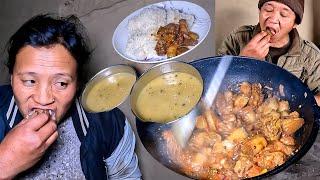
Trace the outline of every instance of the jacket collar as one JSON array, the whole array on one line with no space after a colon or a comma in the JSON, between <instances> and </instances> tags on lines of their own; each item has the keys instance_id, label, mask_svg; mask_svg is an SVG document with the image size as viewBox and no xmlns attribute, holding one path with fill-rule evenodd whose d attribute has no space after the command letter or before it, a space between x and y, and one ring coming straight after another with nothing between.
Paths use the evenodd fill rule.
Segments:
<instances>
[{"instance_id":1,"label":"jacket collar","mask_svg":"<svg viewBox=\"0 0 320 180\"><path fill-rule=\"evenodd\" d=\"M300 56L301 52L301 46L300 42L301 40L298 32L296 28L294 28L289 34L291 42L292 42L289 49L287 55L285 56ZM261 32L260 24L258 23L255 27L253 33L253 37L259 33Z\"/></svg>"},{"instance_id":2,"label":"jacket collar","mask_svg":"<svg viewBox=\"0 0 320 180\"><path fill-rule=\"evenodd\" d=\"M74 103L70 109L71 111L71 115L73 122L74 127L76 131L78 137L81 142L82 142L84 138L87 134L89 126L89 122L87 116L78 99L79 98L76 98Z\"/></svg>"}]
</instances>

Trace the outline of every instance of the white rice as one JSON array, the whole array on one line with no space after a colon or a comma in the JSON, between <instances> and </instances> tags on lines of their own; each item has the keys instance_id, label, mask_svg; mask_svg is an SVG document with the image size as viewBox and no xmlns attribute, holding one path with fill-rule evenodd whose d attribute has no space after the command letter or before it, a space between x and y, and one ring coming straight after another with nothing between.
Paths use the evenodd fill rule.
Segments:
<instances>
[{"instance_id":1,"label":"white rice","mask_svg":"<svg viewBox=\"0 0 320 180\"><path fill-rule=\"evenodd\" d=\"M178 23L180 19L186 19L190 29L193 24L195 19L193 15L182 13L178 10L174 9L166 9L159 7L154 6L154 7L147 8L143 10L137 15L132 18L128 21L128 39L126 47L126 54L130 57L137 60L143 60L150 59L158 57L155 48L157 42L154 36L159 28L166 25L170 23Z\"/></svg>"},{"instance_id":2,"label":"white rice","mask_svg":"<svg viewBox=\"0 0 320 180\"><path fill-rule=\"evenodd\" d=\"M187 23L189 27L192 27L193 24L195 19L193 15L188 14L178 11L180 10L174 9L171 9L167 10L167 24L172 23L177 23L175 24L179 23L179 20L182 19L186 19Z\"/></svg>"},{"instance_id":3,"label":"white rice","mask_svg":"<svg viewBox=\"0 0 320 180\"><path fill-rule=\"evenodd\" d=\"M142 11L142 12L131 19L130 19L128 23L128 27L129 33L132 32L138 31L139 32L143 32L147 33L151 31L153 32L157 30L156 28L159 28L160 26L164 26L166 22L166 10L162 8L157 7L153 7L151 8L147 8Z\"/></svg>"},{"instance_id":4,"label":"white rice","mask_svg":"<svg viewBox=\"0 0 320 180\"><path fill-rule=\"evenodd\" d=\"M157 54L155 50L156 43L157 43L155 39L150 34L141 32L136 32L138 33L132 33L128 40L126 48L126 51L127 55L134 59L140 60L144 60L148 58L157 56Z\"/></svg>"}]
</instances>

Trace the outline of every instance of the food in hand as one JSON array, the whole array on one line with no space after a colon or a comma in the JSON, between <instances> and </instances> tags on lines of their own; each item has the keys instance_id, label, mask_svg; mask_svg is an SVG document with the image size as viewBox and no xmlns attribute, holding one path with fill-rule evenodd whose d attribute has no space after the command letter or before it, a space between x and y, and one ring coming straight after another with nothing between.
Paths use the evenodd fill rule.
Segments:
<instances>
[{"instance_id":1,"label":"food in hand","mask_svg":"<svg viewBox=\"0 0 320 180\"><path fill-rule=\"evenodd\" d=\"M264 30L264 31L268 33L268 35L272 36L271 37L275 35L277 33L275 31L268 27Z\"/></svg>"}]
</instances>

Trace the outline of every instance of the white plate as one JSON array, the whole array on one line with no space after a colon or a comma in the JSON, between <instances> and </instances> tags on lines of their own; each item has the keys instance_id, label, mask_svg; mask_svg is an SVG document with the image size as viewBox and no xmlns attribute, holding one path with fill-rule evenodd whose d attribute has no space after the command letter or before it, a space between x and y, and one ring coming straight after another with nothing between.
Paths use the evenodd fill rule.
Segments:
<instances>
[{"instance_id":1,"label":"white plate","mask_svg":"<svg viewBox=\"0 0 320 180\"><path fill-rule=\"evenodd\" d=\"M206 37L210 29L211 25L211 20L209 14L203 8L196 4L184 1L166 1L158 3L149 5L142 8L132 13L123 20L117 27L113 35L112 42L114 48L119 55L128 60L140 63L157 63L175 59L191 51L199 45ZM198 34L199 36L198 44L192 47L187 51L177 56L170 58L166 58L166 56L158 56L154 58L144 60L134 59L130 57L125 53L128 37L128 31L127 27L128 25L128 21L135 16L141 13L142 9L153 7L153 6L160 7L167 9L176 9L188 14L191 14L195 16L195 20L190 30Z\"/></svg>"}]
</instances>

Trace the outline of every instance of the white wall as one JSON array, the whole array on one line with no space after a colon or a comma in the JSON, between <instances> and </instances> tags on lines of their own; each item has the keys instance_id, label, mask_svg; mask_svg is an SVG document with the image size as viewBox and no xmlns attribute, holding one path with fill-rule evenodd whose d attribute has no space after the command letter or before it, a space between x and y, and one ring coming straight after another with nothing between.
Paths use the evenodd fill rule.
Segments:
<instances>
[{"instance_id":1,"label":"white wall","mask_svg":"<svg viewBox=\"0 0 320 180\"><path fill-rule=\"evenodd\" d=\"M319 48L320 46L320 19L319 21L320 15L320 0L313 0L313 4L314 20L314 33L315 35L314 40L316 44L317 44Z\"/></svg>"},{"instance_id":2,"label":"white wall","mask_svg":"<svg viewBox=\"0 0 320 180\"><path fill-rule=\"evenodd\" d=\"M0 3L0 55L0 84L5 84L9 83L9 75L6 67L3 63L6 61L7 55L4 48L11 35L27 20L33 16L39 13L58 13L58 0L42 1L44 0L1 0Z\"/></svg>"}]
</instances>

